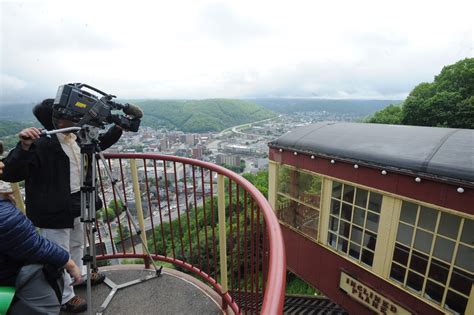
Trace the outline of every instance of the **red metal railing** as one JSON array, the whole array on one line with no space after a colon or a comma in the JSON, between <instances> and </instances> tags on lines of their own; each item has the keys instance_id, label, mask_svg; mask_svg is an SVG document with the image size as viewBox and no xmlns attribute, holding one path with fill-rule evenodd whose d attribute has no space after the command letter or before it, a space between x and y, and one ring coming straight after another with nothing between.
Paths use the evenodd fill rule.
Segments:
<instances>
[{"instance_id":1,"label":"red metal railing","mask_svg":"<svg viewBox=\"0 0 474 315\"><path fill-rule=\"evenodd\" d=\"M140 219L139 203L143 203L144 218L141 226L146 231L147 245L153 259L174 264L178 268L196 275L211 285L222 297L222 308L230 306L235 313L247 313L278 314L282 313L284 298L286 265L283 239L278 221L265 197L247 180L231 171L211 163L180 157L155 154L105 154L107 165L116 179L117 190L125 196L124 201L134 216ZM98 240L108 251L97 255L97 259L140 258L147 260L135 235L129 218L122 214L115 218L113 212L104 210L98 229ZM103 165L98 166L98 177L100 181L99 192L105 206L120 208L118 195L111 189L111 183L104 172ZM139 199L134 193L130 174L136 171L138 176L135 187L139 189ZM134 207L132 200L136 200Z\"/></svg>"}]
</instances>

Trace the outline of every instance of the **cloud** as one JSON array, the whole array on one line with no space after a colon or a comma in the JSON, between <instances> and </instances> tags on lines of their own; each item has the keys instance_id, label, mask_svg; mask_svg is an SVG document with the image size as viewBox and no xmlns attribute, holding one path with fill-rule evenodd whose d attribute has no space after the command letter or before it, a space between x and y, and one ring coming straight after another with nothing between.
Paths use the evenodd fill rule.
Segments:
<instances>
[{"instance_id":1,"label":"cloud","mask_svg":"<svg viewBox=\"0 0 474 315\"><path fill-rule=\"evenodd\" d=\"M1 91L10 91L15 92L21 90L28 85L26 82L16 77L7 75L5 74L0 74L0 83Z\"/></svg>"},{"instance_id":2,"label":"cloud","mask_svg":"<svg viewBox=\"0 0 474 315\"><path fill-rule=\"evenodd\" d=\"M218 3L211 3L203 8L197 19L197 27L201 29L204 34L212 39L217 41L224 45L233 44L231 45L244 44L247 42L257 40L263 37L269 36L271 32L269 28L259 23L251 17L239 14L226 2L220 2Z\"/></svg>"},{"instance_id":3,"label":"cloud","mask_svg":"<svg viewBox=\"0 0 474 315\"><path fill-rule=\"evenodd\" d=\"M301 0L295 2L262 0L142 1L83 1L73 8L65 1L32 0L0 2L1 37L0 74L23 81L25 86L2 79L0 103L37 100L54 94L59 85L70 82L83 82L124 98L195 98L273 96L380 98L404 97L418 83L431 80L444 66L474 55L473 43L472 6L471 1L461 0L446 4L416 2L401 0L393 3L365 0L344 3Z\"/></svg>"}]
</instances>

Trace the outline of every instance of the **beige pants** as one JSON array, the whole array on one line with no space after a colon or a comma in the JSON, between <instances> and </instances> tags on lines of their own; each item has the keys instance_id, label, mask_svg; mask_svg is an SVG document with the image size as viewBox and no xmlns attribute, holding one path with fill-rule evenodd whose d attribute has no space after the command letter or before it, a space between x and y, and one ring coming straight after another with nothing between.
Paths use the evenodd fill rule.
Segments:
<instances>
[{"instance_id":1,"label":"beige pants","mask_svg":"<svg viewBox=\"0 0 474 315\"><path fill-rule=\"evenodd\" d=\"M84 266L82 261L84 245L84 236L83 223L80 222L80 216L74 219L74 228L60 229L40 229L40 235L54 242L64 249L69 252L71 258L82 271L82 275L86 275L86 267ZM69 285L73 282L69 274L65 271L64 282L64 287L62 299L62 304L66 303L75 296L74 289Z\"/></svg>"}]
</instances>

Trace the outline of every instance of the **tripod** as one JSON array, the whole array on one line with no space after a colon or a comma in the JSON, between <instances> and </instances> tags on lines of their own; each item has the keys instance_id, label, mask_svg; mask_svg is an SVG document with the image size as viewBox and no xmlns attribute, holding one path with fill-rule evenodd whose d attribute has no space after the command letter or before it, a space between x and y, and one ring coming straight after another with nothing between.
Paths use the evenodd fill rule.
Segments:
<instances>
[{"instance_id":1,"label":"tripod","mask_svg":"<svg viewBox=\"0 0 474 315\"><path fill-rule=\"evenodd\" d=\"M95 233L97 231L96 224L96 208L95 204L96 196L96 154L98 154L116 196L119 196L120 203L123 207L138 236L155 271L154 275L150 275L118 285L107 277L104 281L111 289L107 297L98 310L97 314L102 314L105 310L117 291L121 289L161 276L162 266L158 268L152 258L140 229L134 221L130 212L120 193L116 189L117 180L114 179L102 153L99 146L99 128L88 125L84 125L81 127L72 127L42 132L47 135L66 132L77 131L77 135L80 140L81 158L81 164L80 181L82 184L80 191L81 199L81 221L84 225L84 245L89 239L89 247L84 246L84 255L82 259L87 271L87 294L88 314L92 314L92 302L91 273L98 270L96 262Z\"/></svg>"}]
</instances>

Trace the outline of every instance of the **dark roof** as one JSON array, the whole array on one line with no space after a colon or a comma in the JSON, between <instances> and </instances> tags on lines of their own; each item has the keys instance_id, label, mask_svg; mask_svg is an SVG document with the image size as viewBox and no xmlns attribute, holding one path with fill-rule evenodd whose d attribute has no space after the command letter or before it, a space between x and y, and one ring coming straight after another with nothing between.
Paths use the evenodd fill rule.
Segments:
<instances>
[{"instance_id":1,"label":"dark roof","mask_svg":"<svg viewBox=\"0 0 474 315\"><path fill-rule=\"evenodd\" d=\"M345 159L377 166L405 170L474 183L474 130L428 127L356 123L333 123L323 122L298 128L269 143L270 147L274 147L307 153Z\"/></svg>"}]
</instances>

